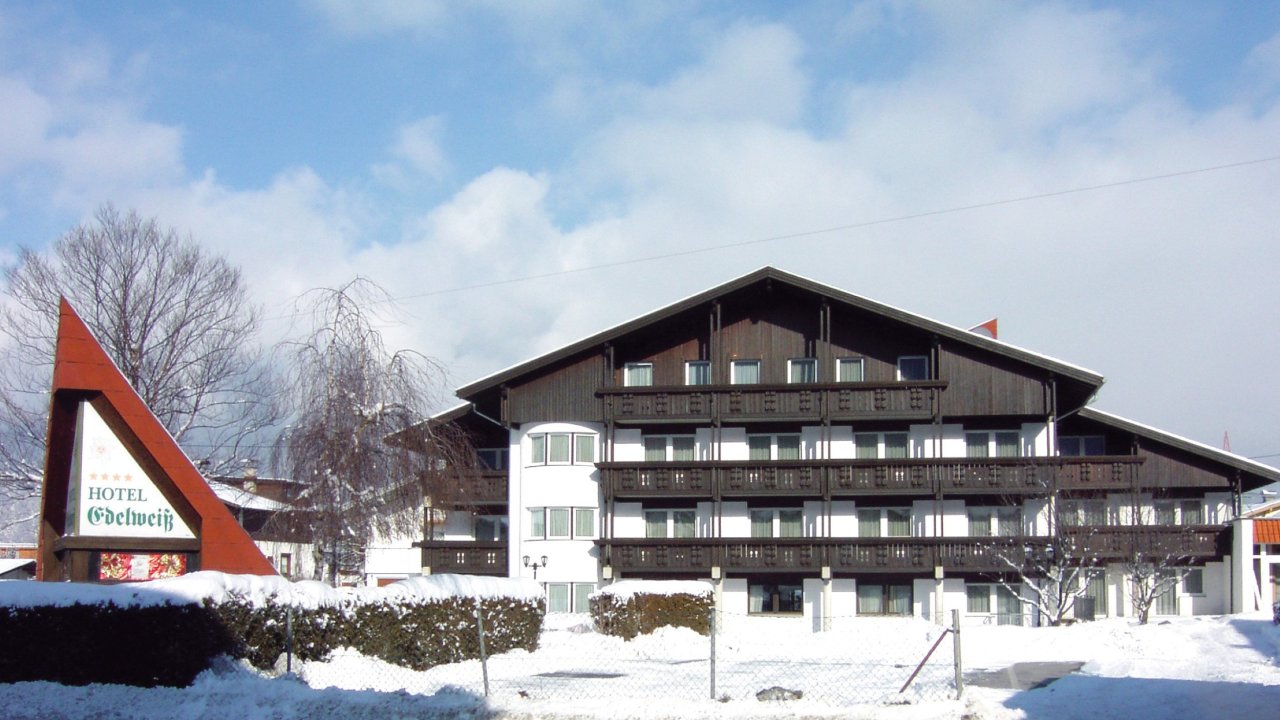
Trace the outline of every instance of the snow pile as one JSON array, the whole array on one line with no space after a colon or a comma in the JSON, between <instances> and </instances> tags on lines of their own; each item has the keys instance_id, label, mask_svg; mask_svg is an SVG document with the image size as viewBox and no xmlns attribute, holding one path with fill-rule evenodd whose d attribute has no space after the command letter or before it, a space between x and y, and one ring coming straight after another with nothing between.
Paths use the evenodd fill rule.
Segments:
<instances>
[{"instance_id":1,"label":"snow pile","mask_svg":"<svg viewBox=\"0 0 1280 720\"><path fill-rule=\"evenodd\" d=\"M713 589L709 583L695 580L685 581L642 580L631 579L616 582L603 588L592 594L592 597L611 597L624 604L639 595L676 595L711 596Z\"/></svg>"},{"instance_id":2,"label":"snow pile","mask_svg":"<svg viewBox=\"0 0 1280 720\"><path fill-rule=\"evenodd\" d=\"M0 606L17 607L89 605L114 605L118 607L140 607L170 604L200 604L207 600L215 604L234 601L261 608L270 605L286 605L298 608L347 607L390 601L408 604L423 603L457 597L488 599L508 598L519 601L539 601L542 596L540 585L531 580L449 575L438 575L411 578L380 588L333 588L316 581L292 582L278 576L234 575L212 571L201 571L178 577L139 583L112 585L18 581L0 581Z\"/></svg>"}]
</instances>

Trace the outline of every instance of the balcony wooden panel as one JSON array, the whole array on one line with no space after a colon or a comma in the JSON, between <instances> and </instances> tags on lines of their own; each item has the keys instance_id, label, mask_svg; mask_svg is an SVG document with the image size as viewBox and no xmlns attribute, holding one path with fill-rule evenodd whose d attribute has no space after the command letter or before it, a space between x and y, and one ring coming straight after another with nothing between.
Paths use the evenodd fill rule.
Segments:
<instances>
[{"instance_id":1,"label":"balcony wooden panel","mask_svg":"<svg viewBox=\"0 0 1280 720\"><path fill-rule=\"evenodd\" d=\"M668 463L620 462L598 464L607 495L619 498L774 496L797 496L809 498L875 495L930 495L938 492L945 496L1046 494L1055 488L1075 492L1135 488L1141 457L1117 456L1102 458L1042 457L907 459L849 459L785 461L717 461Z\"/></svg>"},{"instance_id":2,"label":"balcony wooden panel","mask_svg":"<svg viewBox=\"0 0 1280 720\"><path fill-rule=\"evenodd\" d=\"M1174 563L1212 558L1229 552L1229 529L1224 525L1145 526L1084 526L1063 528L1063 534L1072 538L1079 549L1077 553L1105 560L1124 560L1140 557L1157 562L1168 561Z\"/></svg>"},{"instance_id":3,"label":"balcony wooden panel","mask_svg":"<svg viewBox=\"0 0 1280 720\"><path fill-rule=\"evenodd\" d=\"M939 381L915 382L816 384L618 387L598 389L597 394L606 400L607 418L622 423L683 422L708 423L715 419L725 422L783 421L818 421L825 417L839 421L874 419L885 420L928 420L933 418L947 383Z\"/></svg>"},{"instance_id":4,"label":"balcony wooden panel","mask_svg":"<svg viewBox=\"0 0 1280 720\"><path fill-rule=\"evenodd\" d=\"M505 505L508 501L508 470L484 470L471 473L465 479L441 488L433 497L433 504L438 507L464 507L474 505Z\"/></svg>"},{"instance_id":5,"label":"balcony wooden panel","mask_svg":"<svg viewBox=\"0 0 1280 720\"><path fill-rule=\"evenodd\" d=\"M508 572L507 560L508 554L508 544L504 542L460 541L446 541L438 540L416 544L423 548L423 564L431 568L432 574L450 573L480 575L506 576Z\"/></svg>"},{"instance_id":6,"label":"balcony wooden panel","mask_svg":"<svg viewBox=\"0 0 1280 720\"><path fill-rule=\"evenodd\" d=\"M789 572L818 573L824 565L839 573L888 573L931 574L939 562L949 572L1006 572L1025 561L1028 549L1047 545L1048 538L1038 537L998 538L963 538L886 537L882 538L769 538L671 539L617 539L596 541L614 568L622 572L652 572L709 574L712 566L739 573L776 573Z\"/></svg>"}]
</instances>

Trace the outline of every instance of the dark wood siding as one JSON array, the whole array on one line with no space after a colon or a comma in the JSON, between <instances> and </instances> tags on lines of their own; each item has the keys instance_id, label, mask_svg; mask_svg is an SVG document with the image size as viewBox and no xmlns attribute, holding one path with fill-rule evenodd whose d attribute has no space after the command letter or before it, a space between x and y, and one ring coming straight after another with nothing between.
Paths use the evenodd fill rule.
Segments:
<instances>
[{"instance_id":1,"label":"dark wood siding","mask_svg":"<svg viewBox=\"0 0 1280 720\"><path fill-rule=\"evenodd\" d=\"M547 421L564 421L603 422L602 403L595 395L595 391L602 383L605 373L605 358L602 349L599 353L583 356L565 361L537 376L512 383L509 390L507 421L516 424Z\"/></svg>"},{"instance_id":2,"label":"dark wood siding","mask_svg":"<svg viewBox=\"0 0 1280 720\"><path fill-rule=\"evenodd\" d=\"M1142 440L1137 455L1147 458L1139 471L1139 484L1144 488L1188 489L1225 491L1231 488L1231 469L1223 465L1210 462L1174 448L1158 445L1148 440Z\"/></svg>"},{"instance_id":3,"label":"dark wood siding","mask_svg":"<svg viewBox=\"0 0 1280 720\"><path fill-rule=\"evenodd\" d=\"M831 356L824 364L823 371L831 381L836 381L834 364L838 358L859 357L864 359L864 379L869 382L891 382L897 380L897 361L900 356L930 356L932 339L920 330L884 319L871 313L851 308L833 307L831 326Z\"/></svg>"},{"instance_id":4,"label":"dark wood siding","mask_svg":"<svg viewBox=\"0 0 1280 720\"><path fill-rule=\"evenodd\" d=\"M1046 417L1050 411L1043 372L987 352L954 344L940 348L938 377L949 384L943 396L943 416L948 417L981 415Z\"/></svg>"}]
</instances>

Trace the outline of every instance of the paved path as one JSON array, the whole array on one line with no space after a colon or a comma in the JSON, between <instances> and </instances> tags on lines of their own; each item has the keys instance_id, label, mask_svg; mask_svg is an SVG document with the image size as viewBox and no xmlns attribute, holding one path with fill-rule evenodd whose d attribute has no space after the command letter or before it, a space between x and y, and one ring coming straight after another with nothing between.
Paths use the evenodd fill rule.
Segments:
<instances>
[{"instance_id":1,"label":"paved path","mask_svg":"<svg viewBox=\"0 0 1280 720\"><path fill-rule=\"evenodd\" d=\"M966 685L1002 689L1027 690L1044 687L1068 674L1078 671L1085 663L1074 661L1064 662L1028 662L1016 663L1004 669L989 671L973 671L966 673L964 678Z\"/></svg>"}]
</instances>

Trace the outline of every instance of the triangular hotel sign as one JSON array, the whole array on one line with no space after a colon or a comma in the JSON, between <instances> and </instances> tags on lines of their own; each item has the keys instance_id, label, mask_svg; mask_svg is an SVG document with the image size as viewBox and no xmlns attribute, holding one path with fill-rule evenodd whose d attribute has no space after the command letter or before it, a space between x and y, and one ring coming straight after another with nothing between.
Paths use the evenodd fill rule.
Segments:
<instances>
[{"instance_id":1,"label":"triangular hotel sign","mask_svg":"<svg viewBox=\"0 0 1280 720\"><path fill-rule=\"evenodd\" d=\"M37 578L43 580L112 581L154 578L198 570L217 570L230 573L270 575L277 572L214 493L193 464L137 394L65 298L61 302L53 375L46 460L38 541Z\"/></svg>"}]
</instances>

